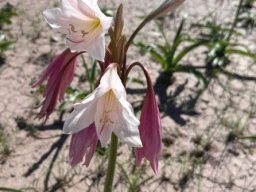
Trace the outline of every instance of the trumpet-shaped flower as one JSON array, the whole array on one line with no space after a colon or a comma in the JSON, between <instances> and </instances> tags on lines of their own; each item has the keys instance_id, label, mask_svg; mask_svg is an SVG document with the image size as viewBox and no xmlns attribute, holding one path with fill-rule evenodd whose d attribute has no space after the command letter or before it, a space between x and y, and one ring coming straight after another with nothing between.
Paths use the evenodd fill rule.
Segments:
<instances>
[{"instance_id":1,"label":"trumpet-shaped flower","mask_svg":"<svg viewBox=\"0 0 256 192\"><path fill-rule=\"evenodd\" d=\"M127 102L126 97L126 92L124 87L119 77L117 72L117 68L116 64L111 64L107 69L101 79L99 86L87 97L80 103L76 104L73 111L67 119L64 125L64 133L69 133L74 134L82 130L86 127L89 127L93 122L96 127L97 136L104 147L107 143L113 131L121 140L122 140L130 146L135 147L140 147L142 146L138 130L139 122L135 116L131 105Z\"/></svg>"},{"instance_id":2,"label":"trumpet-shaped flower","mask_svg":"<svg viewBox=\"0 0 256 192\"><path fill-rule=\"evenodd\" d=\"M136 163L138 166L141 162L143 158L145 158L149 161L152 168L155 173L157 173L158 167L158 160L160 155L161 147L161 127L160 116L158 107L153 87L149 76L146 70L146 69L143 68L145 74L147 79L147 84L148 86L146 96L143 105L141 113L139 131L140 131L140 135L143 147L142 148L136 149Z\"/></svg>"},{"instance_id":3,"label":"trumpet-shaped flower","mask_svg":"<svg viewBox=\"0 0 256 192\"><path fill-rule=\"evenodd\" d=\"M110 26L112 21L112 17L108 17L103 14L97 4L97 0L61 0L61 7L59 8L48 9L43 12L43 15L47 22L50 26L65 34L66 34L66 41L68 46L72 52L80 52L85 51L94 58L103 62L105 54L105 38L104 36Z\"/></svg>"},{"instance_id":4,"label":"trumpet-shaped flower","mask_svg":"<svg viewBox=\"0 0 256 192\"><path fill-rule=\"evenodd\" d=\"M52 63L48 65L40 79L35 83L34 82L33 87L40 85L46 80L48 79L46 87L43 95L45 98L43 102L42 103L42 107L38 115L39 118L46 116L46 118L52 113L57 103L57 100L61 101L64 99L64 95L66 90L71 83L73 79L74 74L76 65L76 58L78 54L77 53L73 53L68 49L67 49L54 59Z\"/></svg>"}]
</instances>

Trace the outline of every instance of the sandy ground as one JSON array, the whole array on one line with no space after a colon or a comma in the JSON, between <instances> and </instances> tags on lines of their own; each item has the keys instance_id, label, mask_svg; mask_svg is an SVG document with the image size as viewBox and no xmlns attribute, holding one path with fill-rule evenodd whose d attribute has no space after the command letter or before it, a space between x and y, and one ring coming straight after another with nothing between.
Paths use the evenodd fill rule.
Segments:
<instances>
[{"instance_id":1,"label":"sandy ground","mask_svg":"<svg viewBox=\"0 0 256 192\"><path fill-rule=\"evenodd\" d=\"M43 10L57 5L58 1L10 0L9 2L18 8L18 17L14 18L9 32L11 37L16 40L15 49L6 52L6 61L0 68L0 124L6 135L8 145L11 151L9 155L0 159L0 187L22 188L26 191L101 191L106 167L105 158L99 155L95 156L89 168L82 166L73 169L69 166L67 157L69 140L61 131L62 124L56 122L58 116L55 112L44 127L41 122L33 119L38 111L37 106L42 98L31 87L31 83L37 79L45 66L50 62L51 58L65 48L64 39L60 34L50 29L44 21L41 14ZM233 133L241 132L243 136L256 134L255 124L256 124L255 82L232 79L222 75L212 81L209 87L199 98L191 113L180 113L178 122L169 116L162 113L162 118L164 141L164 147L160 161L160 169L158 175L154 176L148 166L142 167L142 171L136 171L132 176L132 182L141 182L145 179L150 178L145 184L141 184L140 191L178 191L191 192L198 191L209 192L230 191L234 192L251 191L256 191L256 164L255 144L235 138L229 141ZM188 0L176 13L177 17L169 22L168 27L170 37L172 38L182 15L188 15L188 23L201 18L211 11L215 11L215 17L223 21L228 20L234 15L233 11L237 1L226 1L222 3L218 1ZM143 16L159 4L159 2L143 0L139 1L123 0L125 13L125 32L129 35L138 24ZM175 99L176 108L190 109L188 101L196 96L198 89L196 80L192 75L175 74L175 84L168 89L168 94L173 95L178 87L186 86L184 90ZM119 150L117 172L115 180L115 191L123 191L127 186L122 167L129 171L133 170L134 158L130 153L132 150L126 146L122 146ZM227 67L232 71L238 71L244 75L255 76L256 68L252 61L233 56L232 61L232 67ZM137 60L146 64L154 80L158 76L160 67L147 56L140 56L137 49L133 47L129 52L128 63ZM139 35L136 40L152 43L161 37L152 21ZM199 64L203 62L203 49L198 49L197 51L189 55L184 62ZM255 32L251 32L243 41L256 53L256 38ZM121 1L108 0L99 2L102 8L115 9ZM130 99L135 102L142 100L142 95L130 95ZM142 73L136 70L133 75L138 78ZM75 81L77 83L80 73L78 70ZM35 134L31 133L31 129L39 129ZM48 172L55 161L51 174ZM210 145L209 149L205 150L206 144ZM8 1L2 0L0 6ZM132 88L132 83L128 86Z\"/></svg>"}]
</instances>

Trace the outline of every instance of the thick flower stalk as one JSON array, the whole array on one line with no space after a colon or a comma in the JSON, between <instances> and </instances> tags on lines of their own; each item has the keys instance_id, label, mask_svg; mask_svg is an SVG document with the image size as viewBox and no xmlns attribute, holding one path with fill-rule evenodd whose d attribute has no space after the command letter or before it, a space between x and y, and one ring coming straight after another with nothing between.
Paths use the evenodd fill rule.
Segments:
<instances>
[{"instance_id":1,"label":"thick flower stalk","mask_svg":"<svg viewBox=\"0 0 256 192\"><path fill-rule=\"evenodd\" d=\"M124 142L133 147L142 147L138 128L139 124L139 120L135 116L131 105L127 102L126 97L126 93L125 89L117 72L117 64L111 64L107 69L101 79L99 86L88 96L80 103L75 104L73 112L70 115L65 122L63 130L64 130L64 133L69 133L74 134L84 129L86 129L93 123L95 124L97 135L103 147L106 145L113 131L116 135Z\"/></svg>"},{"instance_id":2,"label":"thick flower stalk","mask_svg":"<svg viewBox=\"0 0 256 192\"><path fill-rule=\"evenodd\" d=\"M42 106L40 111L38 115L39 118L48 117L54 110L58 100L63 102L66 89L68 88L71 83L72 82L76 66L76 58L78 54L79 53L73 53L68 49L64 51L58 56L54 59L52 63L50 63L43 73L43 74L39 80L33 84L33 87L41 85L43 81L47 80L47 84L45 89L43 95L45 98L43 102L42 101Z\"/></svg>"},{"instance_id":3,"label":"thick flower stalk","mask_svg":"<svg viewBox=\"0 0 256 192\"><path fill-rule=\"evenodd\" d=\"M112 17L108 17L104 15L98 6L97 0L61 0L61 7L59 8L48 9L43 12L43 15L47 22L51 27L56 29L62 33L66 35L66 42L68 46L72 52L81 52L85 51L92 57L97 60L103 61L105 56L105 34L108 30L112 22Z\"/></svg>"}]
</instances>

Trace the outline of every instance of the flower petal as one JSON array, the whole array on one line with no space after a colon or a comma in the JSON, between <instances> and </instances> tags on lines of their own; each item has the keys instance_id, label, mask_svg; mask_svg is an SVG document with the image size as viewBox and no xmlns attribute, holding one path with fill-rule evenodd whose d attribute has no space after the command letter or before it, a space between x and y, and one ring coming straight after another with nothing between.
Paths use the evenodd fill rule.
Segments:
<instances>
[{"instance_id":1,"label":"flower petal","mask_svg":"<svg viewBox=\"0 0 256 192\"><path fill-rule=\"evenodd\" d=\"M90 55L95 59L100 61L104 61L105 53L105 37L106 36L102 35L97 38L89 42L91 43L89 44L85 47L86 52Z\"/></svg>"},{"instance_id":2,"label":"flower petal","mask_svg":"<svg viewBox=\"0 0 256 192\"><path fill-rule=\"evenodd\" d=\"M80 52L85 51L95 59L100 61L104 61L105 53L105 38L104 36L110 26L112 22L112 17L107 17L103 14L98 5L96 0L61 0L61 8L50 9L43 12L43 14L46 20L51 27L57 29L61 32L65 34L67 39L66 43L72 52Z\"/></svg>"},{"instance_id":3,"label":"flower petal","mask_svg":"<svg viewBox=\"0 0 256 192\"><path fill-rule=\"evenodd\" d=\"M97 102L96 100L103 96L103 95L109 91L109 89L99 88L99 87L97 88L82 101L80 103L76 103L74 106L75 109L78 110L82 110L87 107L93 102L95 102L93 101Z\"/></svg>"},{"instance_id":4,"label":"flower petal","mask_svg":"<svg viewBox=\"0 0 256 192\"><path fill-rule=\"evenodd\" d=\"M101 12L101 11L98 6L97 3L98 2L94 0L86 1L82 0L78 0L79 7L83 13L91 17L96 17L95 11L100 12Z\"/></svg>"},{"instance_id":5,"label":"flower petal","mask_svg":"<svg viewBox=\"0 0 256 192\"><path fill-rule=\"evenodd\" d=\"M86 11L90 9L93 10L95 16L95 12L99 17L106 17L102 12L99 7L97 3L97 0L89 0L91 1L85 0L78 0L78 2L80 6L83 10L87 10Z\"/></svg>"},{"instance_id":6,"label":"flower petal","mask_svg":"<svg viewBox=\"0 0 256 192\"><path fill-rule=\"evenodd\" d=\"M151 84L152 83L148 83L148 90L143 104L140 121L141 123L139 127L140 131L141 141L142 139L143 148L137 149L136 152L136 163L138 166L141 162L143 158L145 158L150 161L150 164L154 172L157 173L158 167L158 160L160 155L161 149L161 127L160 116L158 107L153 88Z\"/></svg>"},{"instance_id":7,"label":"flower petal","mask_svg":"<svg viewBox=\"0 0 256 192\"><path fill-rule=\"evenodd\" d=\"M128 146L133 147L139 148L143 146L140 138L139 131L139 130L137 126L133 126L128 124L125 126L125 124L121 124L124 126L118 125L115 127L113 127L113 132L124 142L128 145Z\"/></svg>"},{"instance_id":8,"label":"flower petal","mask_svg":"<svg viewBox=\"0 0 256 192\"><path fill-rule=\"evenodd\" d=\"M64 100L64 97L66 90L70 85L74 77L76 66L76 60L74 60L76 59L72 60L68 66L66 66L65 70L64 70L62 75L61 78L60 85L59 96L59 100L62 101Z\"/></svg>"},{"instance_id":9,"label":"flower petal","mask_svg":"<svg viewBox=\"0 0 256 192\"><path fill-rule=\"evenodd\" d=\"M111 111L112 109L109 110L107 107L108 103L107 105L106 100L111 100L111 98L107 98L108 96L109 95L105 95L98 99L96 112L95 115L95 121L96 131L102 146L106 146L107 143L111 135L112 131L113 119L111 119ZM110 111L105 111L108 110Z\"/></svg>"},{"instance_id":10,"label":"flower petal","mask_svg":"<svg viewBox=\"0 0 256 192\"><path fill-rule=\"evenodd\" d=\"M105 39L104 35L98 36L102 33L102 29L100 27L96 27L98 28L94 30L87 34L86 35L83 39L81 35L76 35L77 33L69 35L68 34L66 42L68 46L69 48L70 46L71 51L74 52L78 51L79 52L85 51L91 56L95 59L102 61L104 61L105 53ZM89 23L88 21L87 24Z\"/></svg>"},{"instance_id":11,"label":"flower petal","mask_svg":"<svg viewBox=\"0 0 256 192\"><path fill-rule=\"evenodd\" d=\"M63 11L63 15L64 15L69 18L72 17L72 18L76 18L83 19L84 15L82 12L80 12L79 6L77 0L61 0L61 10Z\"/></svg>"},{"instance_id":12,"label":"flower petal","mask_svg":"<svg viewBox=\"0 0 256 192\"><path fill-rule=\"evenodd\" d=\"M125 120L130 124L134 126L139 126L140 122L139 121L134 114L133 108L132 107L130 103L123 97L122 96L119 100L119 101L122 106L122 113Z\"/></svg>"},{"instance_id":13,"label":"flower petal","mask_svg":"<svg viewBox=\"0 0 256 192\"><path fill-rule=\"evenodd\" d=\"M107 31L111 25L112 21L113 21L113 17L108 17L103 14L99 7L97 3L97 0L92 0L88 1L84 0L78 0L78 3L81 10L86 14L90 15L92 17L98 17L100 19L101 23L101 27L102 27L104 32L108 32Z\"/></svg>"},{"instance_id":14,"label":"flower petal","mask_svg":"<svg viewBox=\"0 0 256 192\"><path fill-rule=\"evenodd\" d=\"M99 87L104 87L108 89L112 89L114 93L117 98L126 97L126 93L125 89L117 72L117 64L113 63L109 65L101 79Z\"/></svg>"},{"instance_id":15,"label":"flower petal","mask_svg":"<svg viewBox=\"0 0 256 192\"><path fill-rule=\"evenodd\" d=\"M96 132L95 124L93 123L88 127L83 129L77 133L73 134L71 140L70 148L69 152L70 162L72 166L74 166L83 161L83 157L85 156L85 160L84 164L87 166L88 166L92 158L97 146L98 140L98 138Z\"/></svg>"},{"instance_id":16,"label":"flower petal","mask_svg":"<svg viewBox=\"0 0 256 192\"><path fill-rule=\"evenodd\" d=\"M43 11L43 15L47 23L53 28L61 28L63 25L67 25L65 24L66 20L65 17L63 17L62 13L60 8L52 8L54 9L50 9Z\"/></svg>"},{"instance_id":17,"label":"flower petal","mask_svg":"<svg viewBox=\"0 0 256 192\"><path fill-rule=\"evenodd\" d=\"M91 124L92 124L94 120L94 116L96 111L95 101L92 101L87 107L77 110L77 108L75 108L66 120L63 127L63 132L67 134L71 133L72 134L76 133L80 131L85 127L87 127Z\"/></svg>"},{"instance_id":18,"label":"flower petal","mask_svg":"<svg viewBox=\"0 0 256 192\"><path fill-rule=\"evenodd\" d=\"M101 23L101 26L104 32L106 33L111 26L112 22L113 22L113 18L111 17L104 17L106 18L102 18L100 19Z\"/></svg>"},{"instance_id":19,"label":"flower petal","mask_svg":"<svg viewBox=\"0 0 256 192\"><path fill-rule=\"evenodd\" d=\"M127 120L123 112L124 110L122 105L116 99L116 103L112 113L111 119L113 120L112 129L115 134L124 142L130 146L133 147L142 147L142 143L141 143L139 131L138 127L139 123L134 114L129 118L131 118L135 119L136 123L134 121L132 125L131 122L130 124L131 120Z\"/></svg>"},{"instance_id":20,"label":"flower petal","mask_svg":"<svg viewBox=\"0 0 256 192\"><path fill-rule=\"evenodd\" d=\"M44 71L42 76L41 77L37 82L33 84L33 87L37 86L43 83L43 81L47 80L47 84L45 89L43 95L45 98L43 102L42 103L42 107L38 116L40 118L44 117L44 116L48 117L53 111L57 103L58 98L60 101L64 99L64 95L66 90L71 83L73 78L76 62L77 53L71 53L69 49L67 49L64 51L51 62Z\"/></svg>"}]
</instances>

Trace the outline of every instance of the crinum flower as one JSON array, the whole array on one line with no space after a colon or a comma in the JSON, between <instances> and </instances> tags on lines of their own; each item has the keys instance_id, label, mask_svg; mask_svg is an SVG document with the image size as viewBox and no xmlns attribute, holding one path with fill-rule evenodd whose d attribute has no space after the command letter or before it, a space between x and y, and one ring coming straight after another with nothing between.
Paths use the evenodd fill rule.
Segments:
<instances>
[{"instance_id":1,"label":"crinum flower","mask_svg":"<svg viewBox=\"0 0 256 192\"><path fill-rule=\"evenodd\" d=\"M138 126L139 126L139 120L135 116L131 105L126 99L126 92L121 80L118 75L117 70L117 64L110 64L101 79L99 86L88 96L80 103L76 104L73 111L67 119L64 124L64 133L69 133L74 134L81 131L81 130L86 129L93 123L95 124L97 135L102 145L105 147L113 131L122 141L123 141L130 146L135 147L142 147Z\"/></svg>"},{"instance_id":2,"label":"crinum flower","mask_svg":"<svg viewBox=\"0 0 256 192\"><path fill-rule=\"evenodd\" d=\"M33 84L33 88L40 85L45 81L47 80L46 88L45 89L43 95L45 99L42 103L42 106L40 111L38 115L38 118L42 118L44 117L48 118L48 117L54 110L58 100L63 102L64 98L65 92L70 85L73 79L75 71L76 65L76 59L79 54L80 53L72 53L69 48L67 48L50 63L47 67L38 81Z\"/></svg>"},{"instance_id":3,"label":"crinum flower","mask_svg":"<svg viewBox=\"0 0 256 192\"><path fill-rule=\"evenodd\" d=\"M112 17L108 17L104 15L100 9L97 4L97 0L61 0L61 7L59 8L48 9L43 12L43 15L47 22L50 26L65 34L66 34L66 42L68 46L72 52L80 52L85 51L95 59L103 61L105 56L105 34L111 25Z\"/></svg>"},{"instance_id":4,"label":"crinum flower","mask_svg":"<svg viewBox=\"0 0 256 192\"><path fill-rule=\"evenodd\" d=\"M140 165L143 159L144 158L148 160L154 172L157 173L158 169L158 161L161 151L161 138L162 140L161 128L160 115L154 90L150 79L146 69L144 69L145 72L147 76L147 86L148 86L141 113L139 130L140 134L141 142L142 140L143 147L135 150L136 158L136 165Z\"/></svg>"}]
</instances>

